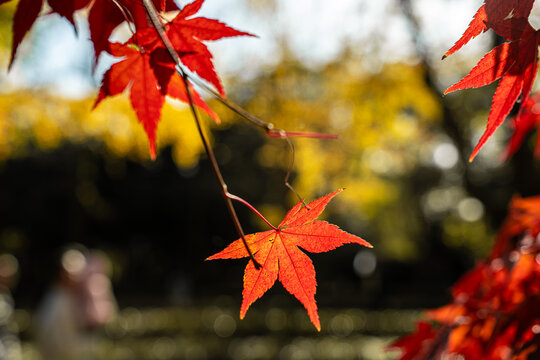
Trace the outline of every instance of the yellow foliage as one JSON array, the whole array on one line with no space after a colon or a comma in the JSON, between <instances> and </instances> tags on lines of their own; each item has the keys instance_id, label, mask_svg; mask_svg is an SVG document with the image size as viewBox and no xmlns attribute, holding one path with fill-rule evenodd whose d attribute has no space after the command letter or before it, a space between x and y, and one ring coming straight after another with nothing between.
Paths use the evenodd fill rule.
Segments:
<instances>
[{"instance_id":1,"label":"yellow foliage","mask_svg":"<svg viewBox=\"0 0 540 360\"><path fill-rule=\"evenodd\" d=\"M119 96L105 101L96 109L91 111L93 100L67 100L40 92L21 91L0 95L0 161L25 151L32 144L46 151L57 147L64 142L80 143L85 142L103 142L108 152L117 157L128 157L134 159L148 159L148 142L142 127L138 123L126 96ZM187 107L176 104L172 105L166 104L163 110L162 119L158 128L158 147L172 146L174 159L180 167L189 167L195 165L203 148L195 126Z\"/></svg>"},{"instance_id":2,"label":"yellow foliage","mask_svg":"<svg viewBox=\"0 0 540 360\"><path fill-rule=\"evenodd\" d=\"M285 62L254 84L254 97L247 105L248 109L279 128L291 131L314 131L339 135L339 140L295 139L295 188L303 197L313 198L341 187L348 187L348 194L340 201L347 201L356 206L357 210L371 218L382 205L395 201L400 195L394 182L397 177L408 173L417 166L419 147L423 139L428 138L430 128L441 114L439 101L425 84L420 67L397 63L385 65L381 72L375 74L352 67L347 65L351 60L346 57L318 72L307 70L297 63ZM261 165L286 167L290 156L288 148L284 141L269 141L256 155Z\"/></svg>"}]
</instances>

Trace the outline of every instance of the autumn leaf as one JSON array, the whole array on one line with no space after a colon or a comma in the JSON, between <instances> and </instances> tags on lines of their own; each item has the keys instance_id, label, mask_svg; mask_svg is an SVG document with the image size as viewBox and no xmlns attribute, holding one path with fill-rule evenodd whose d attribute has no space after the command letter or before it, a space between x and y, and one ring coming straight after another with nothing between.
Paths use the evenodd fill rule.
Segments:
<instances>
[{"instance_id":1,"label":"autumn leaf","mask_svg":"<svg viewBox=\"0 0 540 360\"><path fill-rule=\"evenodd\" d=\"M203 79L209 82L218 90L221 95L224 95L224 89L215 71L212 59L212 55L206 46L201 41L215 41L226 37L245 36L254 36L251 34L234 29L216 20L202 17L191 17L199 11L205 0L197 0L185 6L182 10L168 25L167 35L171 41L176 51L187 54L180 59L184 65Z\"/></svg>"},{"instance_id":2,"label":"autumn leaf","mask_svg":"<svg viewBox=\"0 0 540 360\"><path fill-rule=\"evenodd\" d=\"M131 104L148 137L150 156L155 159L156 153L156 133L166 95L184 102L190 102L183 81L175 71L161 65L155 54L159 54L158 50L162 50L157 33L152 27L140 31L124 44L110 43L108 51L112 55L123 59L113 64L103 77L101 88L93 108L96 108L103 99L123 93L129 87ZM220 118L208 106L195 90L190 86L194 103L218 123Z\"/></svg>"},{"instance_id":3,"label":"autumn leaf","mask_svg":"<svg viewBox=\"0 0 540 360\"><path fill-rule=\"evenodd\" d=\"M528 18L535 0L487 0L477 11L467 28L461 37L452 48L447 51L443 57L443 59L451 55L460 49L472 39L491 28L491 24L497 24L509 18Z\"/></svg>"},{"instance_id":4,"label":"autumn leaf","mask_svg":"<svg viewBox=\"0 0 540 360\"><path fill-rule=\"evenodd\" d=\"M532 28L527 19L523 18L509 18L495 23L489 23L490 27L509 41L496 47L483 57L467 76L446 90L445 94L458 90L484 86L501 79L494 95L486 129L470 156L470 162L474 159L480 149L502 123L510 112L521 94L522 101L527 100L533 84L538 67L538 32Z\"/></svg>"},{"instance_id":5,"label":"autumn leaf","mask_svg":"<svg viewBox=\"0 0 540 360\"><path fill-rule=\"evenodd\" d=\"M306 206L301 201L290 210L278 227L268 231L247 235L246 240L258 263L263 267L258 271L251 260L245 270L244 281L243 300L240 311L240 318L243 319L249 307L267 291L272 287L277 279L282 283L286 290L298 299L304 306L312 323L320 331L321 327L315 300L316 284L314 267L310 259L300 248L308 252L317 253L327 252L348 243L354 243L369 247L373 247L369 243L358 237L341 230L335 225L317 219L333 197L343 190L339 190L313 201ZM208 258L207 260L224 259L236 259L249 256L241 240L239 238L222 251Z\"/></svg>"},{"instance_id":6,"label":"autumn leaf","mask_svg":"<svg viewBox=\"0 0 540 360\"><path fill-rule=\"evenodd\" d=\"M73 16L75 12L89 6L88 18L90 30L90 35L95 51L96 61L100 54L108 48L108 40L113 31L124 21L128 21L134 24L136 30L144 29L151 26L148 20L142 1L138 0L118 0L114 1L108 0L47 0L52 12L64 17L71 23L76 30ZM45 2L44 0L20 0L17 5L13 21L13 35L11 56L9 66L11 67L15 58L18 47L39 16ZM154 4L163 11L179 10L177 4L172 0L153 0ZM10 0L0 0L0 5L9 1Z\"/></svg>"},{"instance_id":7,"label":"autumn leaf","mask_svg":"<svg viewBox=\"0 0 540 360\"><path fill-rule=\"evenodd\" d=\"M124 57L124 59L112 65L110 69L105 73L98 97L94 105L94 109L105 97L119 95L130 85L130 101L136 113L139 120L147 134L149 141L151 158L155 158L156 152L156 130L161 111L165 98L160 89L156 78L150 64L150 53L143 51L132 46L117 43L110 44L110 54L119 57Z\"/></svg>"}]
</instances>

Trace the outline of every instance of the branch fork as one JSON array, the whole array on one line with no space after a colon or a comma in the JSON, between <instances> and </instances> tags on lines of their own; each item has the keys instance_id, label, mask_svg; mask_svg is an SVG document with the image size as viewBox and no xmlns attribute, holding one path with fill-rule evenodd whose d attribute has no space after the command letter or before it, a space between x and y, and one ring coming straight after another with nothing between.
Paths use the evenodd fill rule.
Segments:
<instances>
[{"instance_id":1,"label":"branch fork","mask_svg":"<svg viewBox=\"0 0 540 360\"><path fill-rule=\"evenodd\" d=\"M244 231L232 202L233 200L239 202L247 207L258 216L272 229L277 231L278 229L267 220L261 213L245 200L229 192L220 169L213 150L203 129L201 121L194 104L193 96L189 82L189 80L202 88L212 95L220 102L228 108L239 115L243 118L262 129L268 137L285 139L290 147L292 155L285 179L285 186L291 190L303 203L306 208L310 210L308 206L295 190L289 182L289 179L294 161L294 147L290 138L293 137L300 137L330 139L337 139L337 135L308 132L288 132L284 130L275 129L274 124L262 120L247 111L224 97L205 83L196 78L190 77L182 67L180 57L176 51L167 35L165 26L159 14L151 0L142 0L144 6L147 14L159 36L169 55L175 64L176 71L182 78L187 94L190 109L214 173L221 187L221 192L226 204L230 216L248 254L256 269L258 270L262 267L256 260L247 242Z\"/></svg>"}]
</instances>

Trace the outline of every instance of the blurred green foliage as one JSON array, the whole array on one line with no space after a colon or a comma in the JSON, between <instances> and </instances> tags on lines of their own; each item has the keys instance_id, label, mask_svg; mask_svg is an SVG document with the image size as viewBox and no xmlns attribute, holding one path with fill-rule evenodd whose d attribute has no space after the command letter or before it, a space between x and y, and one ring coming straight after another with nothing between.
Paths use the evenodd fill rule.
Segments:
<instances>
[{"instance_id":1,"label":"blurred green foliage","mask_svg":"<svg viewBox=\"0 0 540 360\"><path fill-rule=\"evenodd\" d=\"M102 360L144 359L149 360L197 359L235 359L239 360L284 358L289 359L356 359L375 360L392 359L394 354L383 349L397 335L402 335L412 330L420 311L368 311L355 309L321 310L322 332L314 334L305 316L299 311L276 308L254 309L253 314L241 322L237 317L237 309L223 304L224 297L216 300L217 304L193 307L176 308L168 307L139 309L131 307L123 309L96 339L93 349L93 355ZM32 342L23 344L23 355L26 360L42 360ZM18 310L17 321L22 330L26 333L30 314Z\"/></svg>"}]
</instances>

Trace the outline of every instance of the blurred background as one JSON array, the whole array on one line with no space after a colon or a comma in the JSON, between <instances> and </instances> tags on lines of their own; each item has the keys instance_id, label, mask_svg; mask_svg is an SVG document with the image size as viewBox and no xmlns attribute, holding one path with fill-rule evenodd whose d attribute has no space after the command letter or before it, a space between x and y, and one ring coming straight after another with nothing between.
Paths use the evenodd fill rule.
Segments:
<instances>
[{"instance_id":1,"label":"blurred background","mask_svg":"<svg viewBox=\"0 0 540 360\"><path fill-rule=\"evenodd\" d=\"M383 350L392 339L411 330L422 309L441 306L450 300L448 288L488 252L512 195L537 195L540 169L533 159L533 137L506 163L500 158L511 131L505 124L495 133L472 164L466 161L485 127L494 86L441 96L445 89L466 74L489 48L501 41L488 31L449 59L439 60L459 37L482 2L467 0L342 0L330 3L322 0L207 0L200 13L259 36L224 40L209 45L229 98L264 120L291 131L314 131L337 134L340 140L296 139L292 183L303 198L313 199L345 186L346 190L326 208L326 219L374 244L373 250L348 245L327 254L310 255L317 270L318 300L323 331L316 333L302 306L278 284L253 305L242 322L238 319L245 261L203 261L237 238L186 105L172 102L166 105L158 134L159 155L155 161L149 161L146 137L125 96L109 99L91 112L100 79L112 60L105 55L93 73L93 58L84 11L79 14L76 34L66 20L52 14L40 18L22 44L12 70L7 73L14 2L0 6L0 246L9 280L0 284L8 302L0 316L6 319L5 332L18 336L14 352L26 359L43 359L38 333L52 293L59 289L86 291L89 307L104 309L85 316L94 322L80 330L87 339L86 359L394 359L397 354ZM211 99L207 100L224 121L219 127L204 119L212 129L212 141L230 191L251 202L276 225L297 199L283 184L292 153L286 141L269 138ZM236 206L247 233L266 230L265 224L243 207ZM536 5L531 22L538 21Z\"/></svg>"}]
</instances>

